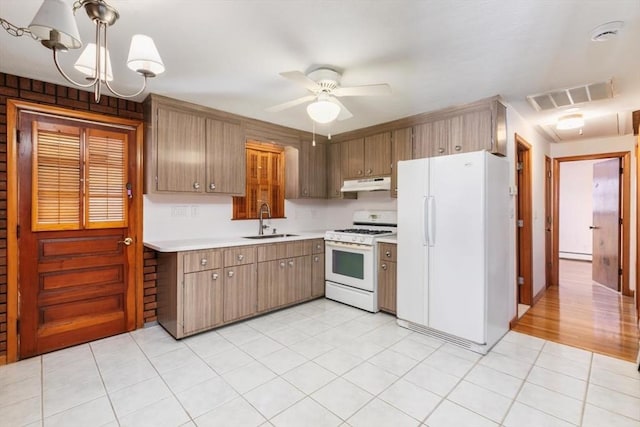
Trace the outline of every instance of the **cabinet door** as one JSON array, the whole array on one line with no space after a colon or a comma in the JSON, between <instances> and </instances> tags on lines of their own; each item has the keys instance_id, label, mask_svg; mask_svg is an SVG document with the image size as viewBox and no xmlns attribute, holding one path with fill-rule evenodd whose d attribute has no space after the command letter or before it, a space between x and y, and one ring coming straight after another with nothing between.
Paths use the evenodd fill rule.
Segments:
<instances>
[{"instance_id":1,"label":"cabinet door","mask_svg":"<svg viewBox=\"0 0 640 427\"><path fill-rule=\"evenodd\" d=\"M319 253L312 256L311 273L311 297L321 296L325 294L325 258L324 253Z\"/></svg>"},{"instance_id":2,"label":"cabinet door","mask_svg":"<svg viewBox=\"0 0 640 427\"><path fill-rule=\"evenodd\" d=\"M224 193L240 195L244 195L246 184L246 164L245 143L242 130L240 125L211 119L206 119L206 191L212 193Z\"/></svg>"},{"instance_id":3,"label":"cabinet door","mask_svg":"<svg viewBox=\"0 0 640 427\"><path fill-rule=\"evenodd\" d=\"M311 297L311 256L304 256L302 257L291 258L287 260L287 267L289 271L287 277L287 303L295 303L307 299Z\"/></svg>"},{"instance_id":4,"label":"cabinet door","mask_svg":"<svg viewBox=\"0 0 640 427\"><path fill-rule=\"evenodd\" d=\"M257 295L256 268L256 264L249 264L224 268L224 322L227 322L246 317L255 313L257 308Z\"/></svg>"},{"instance_id":5,"label":"cabinet door","mask_svg":"<svg viewBox=\"0 0 640 427\"><path fill-rule=\"evenodd\" d=\"M340 143L341 148L340 152L343 179L363 178L364 174L364 139L362 138L346 141Z\"/></svg>"},{"instance_id":6,"label":"cabinet door","mask_svg":"<svg viewBox=\"0 0 640 427\"><path fill-rule=\"evenodd\" d=\"M422 124L415 126L414 133L413 158L423 158L449 154L449 135L450 119L444 119Z\"/></svg>"},{"instance_id":7,"label":"cabinet door","mask_svg":"<svg viewBox=\"0 0 640 427\"><path fill-rule=\"evenodd\" d=\"M318 144L314 147L310 144L306 144L309 146L307 150L308 162L308 166L306 174L306 185L307 189L305 195L305 189L303 186L303 196L311 198L326 198L327 192L327 169L326 146L325 144Z\"/></svg>"},{"instance_id":8,"label":"cabinet door","mask_svg":"<svg viewBox=\"0 0 640 427\"><path fill-rule=\"evenodd\" d=\"M184 280L182 304L183 322L183 331L184 335L196 332L210 328L222 323L223 319L223 288L222 284L223 280L221 269L184 274Z\"/></svg>"},{"instance_id":9,"label":"cabinet door","mask_svg":"<svg viewBox=\"0 0 640 427\"><path fill-rule=\"evenodd\" d=\"M391 175L391 132L384 132L382 133L366 137L364 144L365 176L376 176Z\"/></svg>"},{"instance_id":10,"label":"cabinet door","mask_svg":"<svg viewBox=\"0 0 640 427\"><path fill-rule=\"evenodd\" d=\"M380 261L378 269L378 303L380 309L392 313L396 314L396 297L397 293L396 284L396 268L397 264L394 262Z\"/></svg>"},{"instance_id":11,"label":"cabinet door","mask_svg":"<svg viewBox=\"0 0 640 427\"><path fill-rule=\"evenodd\" d=\"M341 198L342 194L340 190L342 186L343 182L341 170L340 152L342 144L334 143L327 146L327 167L328 171L327 176L327 198Z\"/></svg>"},{"instance_id":12,"label":"cabinet door","mask_svg":"<svg viewBox=\"0 0 640 427\"><path fill-rule=\"evenodd\" d=\"M392 159L391 182L391 197L397 197L397 167L398 161L405 160L410 160L412 157L412 128L397 129L393 132L392 143Z\"/></svg>"},{"instance_id":13,"label":"cabinet door","mask_svg":"<svg viewBox=\"0 0 640 427\"><path fill-rule=\"evenodd\" d=\"M156 158L157 164L156 187L157 191L182 192L204 192L204 163L203 158L205 151L205 120L201 117L158 106L156 124Z\"/></svg>"},{"instance_id":14,"label":"cabinet door","mask_svg":"<svg viewBox=\"0 0 640 427\"><path fill-rule=\"evenodd\" d=\"M492 123L491 110L487 108L465 113L459 118L458 126L460 126L459 131L454 133L456 141L451 144L452 153L476 151L485 149L490 151L492 148Z\"/></svg>"},{"instance_id":15,"label":"cabinet door","mask_svg":"<svg viewBox=\"0 0 640 427\"><path fill-rule=\"evenodd\" d=\"M257 303L259 312L282 306L287 303L287 281L289 270L286 259L258 263L258 268Z\"/></svg>"}]
</instances>

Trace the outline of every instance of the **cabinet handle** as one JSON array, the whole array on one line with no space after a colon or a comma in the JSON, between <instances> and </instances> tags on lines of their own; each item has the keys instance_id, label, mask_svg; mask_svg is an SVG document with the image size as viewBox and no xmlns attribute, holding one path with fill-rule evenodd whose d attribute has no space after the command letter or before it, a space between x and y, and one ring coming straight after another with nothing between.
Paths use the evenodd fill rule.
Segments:
<instances>
[{"instance_id":1,"label":"cabinet handle","mask_svg":"<svg viewBox=\"0 0 640 427\"><path fill-rule=\"evenodd\" d=\"M294 263L294 262L293 260L289 260L288 263L290 267L293 267Z\"/></svg>"},{"instance_id":2,"label":"cabinet handle","mask_svg":"<svg viewBox=\"0 0 640 427\"><path fill-rule=\"evenodd\" d=\"M304 196L308 195L308 190L304 189L306 190L303 190L303 195L306 195Z\"/></svg>"},{"instance_id":3,"label":"cabinet handle","mask_svg":"<svg viewBox=\"0 0 640 427\"><path fill-rule=\"evenodd\" d=\"M237 257L238 261L242 261L244 259L244 255L243 254L239 254Z\"/></svg>"},{"instance_id":4,"label":"cabinet handle","mask_svg":"<svg viewBox=\"0 0 640 427\"><path fill-rule=\"evenodd\" d=\"M229 271L228 273L228 277L230 278L234 276L234 272L233 271Z\"/></svg>"},{"instance_id":5,"label":"cabinet handle","mask_svg":"<svg viewBox=\"0 0 640 427\"><path fill-rule=\"evenodd\" d=\"M314 262L318 262L319 261L319 257L317 256L314 257Z\"/></svg>"},{"instance_id":6,"label":"cabinet handle","mask_svg":"<svg viewBox=\"0 0 640 427\"><path fill-rule=\"evenodd\" d=\"M381 268L386 271L387 269L387 264L383 263L382 265L381 263Z\"/></svg>"},{"instance_id":7,"label":"cabinet handle","mask_svg":"<svg viewBox=\"0 0 640 427\"><path fill-rule=\"evenodd\" d=\"M285 267L285 262L283 261L281 262L280 263L280 267L283 268Z\"/></svg>"},{"instance_id":8,"label":"cabinet handle","mask_svg":"<svg viewBox=\"0 0 640 427\"><path fill-rule=\"evenodd\" d=\"M198 190L200 188L200 184L198 182L194 182L193 184L193 188L196 190Z\"/></svg>"},{"instance_id":9,"label":"cabinet handle","mask_svg":"<svg viewBox=\"0 0 640 427\"><path fill-rule=\"evenodd\" d=\"M443 152L444 154L445 149L441 147L441 148L438 149L438 153L442 154Z\"/></svg>"},{"instance_id":10,"label":"cabinet handle","mask_svg":"<svg viewBox=\"0 0 640 427\"><path fill-rule=\"evenodd\" d=\"M218 273L212 273L212 280L217 280L219 276Z\"/></svg>"},{"instance_id":11,"label":"cabinet handle","mask_svg":"<svg viewBox=\"0 0 640 427\"><path fill-rule=\"evenodd\" d=\"M367 175L371 175L372 173L372 169L367 169L366 172Z\"/></svg>"},{"instance_id":12,"label":"cabinet handle","mask_svg":"<svg viewBox=\"0 0 640 427\"><path fill-rule=\"evenodd\" d=\"M208 262L209 261L205 258L202 258L200 262L201 266L206 266Z\"/></svg>"},{"instance_id":13,"label":"cabinet handle","mask_svg":"<svg viewBox=\"0 0 640 427\"><path fill-rule=\"evenodd\" d=\"M216 189L216 185L214 183L210 183L209 186L210 190L214 190Z\"/></svg>"},{"instance_id":14,"label":"cabinet handle","mask_svg":"<svg viewBox=\"0 0 640 427\"><path fill-rule=\"evenodd\" d=\"M357 175L362 175L363 171L361 170L357 170Z\"/></svg>"},{"instance_id":15,"label":"cabinet handle","mask_svg":"<svg viewBox=\"0 0 640 427\"><path fill-rule=\"evenodd\" d=\"M390 258L391 257L391 253L390 251L386 251L385 254L386 256Z\"/></svg>"},{"instance_id":16,"label":"cabinet handle","mask_svg":"<svg viewBox=\"0 0 640 427\"><path fill-rule=\"evenodd\" d=\"M462 147L459 145L457 145L454 147L456 151L460 151Z\"/></svg>"},{"instance_id":17,"label":"cabinet handle","mask_svg":"<svg viewBox=\"0 0 640 427\"><path fill-rule=\"evenodd\" d=\"M316 247L316 249L321 249L322 245L321 247L321 244L317 244Z\"/></svg>"}]
</instances>

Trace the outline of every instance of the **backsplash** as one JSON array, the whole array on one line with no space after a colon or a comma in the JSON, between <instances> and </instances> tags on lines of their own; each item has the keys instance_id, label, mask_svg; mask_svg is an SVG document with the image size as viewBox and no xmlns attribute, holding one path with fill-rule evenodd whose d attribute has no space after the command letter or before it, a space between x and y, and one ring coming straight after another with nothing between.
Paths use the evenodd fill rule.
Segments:
<instances>
[{"instance_id":1,"label":"backsplash","mask_svg":"<svg viewBox=\"0 0 640 427\"><path fill-rule=\"evenodd\" d=\"M144 241L156 241L211 237L215 238L258 234L258 220L231 220L232 212L232 200L230 196L214 196L174 195L144 195ZM396 210L396 199L390 198L388 191L360 193L358 200L334 200L312 199L285 200L285 219L264 220L271 228L265 231L269 234L274 227L280 232L311 231L320 231L348 226L352 221L352 212L358 209L377 209Z\"/></svg>"}]
</instances>

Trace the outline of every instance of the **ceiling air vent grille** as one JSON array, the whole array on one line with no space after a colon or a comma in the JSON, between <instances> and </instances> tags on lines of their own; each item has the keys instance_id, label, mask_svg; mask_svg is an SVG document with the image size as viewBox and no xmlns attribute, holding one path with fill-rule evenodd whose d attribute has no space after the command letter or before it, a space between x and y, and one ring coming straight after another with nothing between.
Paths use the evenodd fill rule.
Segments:
<instances>
[{"instance_id":1,"label":"ceiling air vent grille","mask_svg":"<svg viewBox=\"0 0 640 427\"><path fill-rule=\"evenodd\" d=\"M551 91L546 93L526 96L529 103L538 111L548 110L566 107L593 101L612 98L613 96L613 89L612 80L604 82L592 83L587 85Z\"/></svg>"}]
</instances>

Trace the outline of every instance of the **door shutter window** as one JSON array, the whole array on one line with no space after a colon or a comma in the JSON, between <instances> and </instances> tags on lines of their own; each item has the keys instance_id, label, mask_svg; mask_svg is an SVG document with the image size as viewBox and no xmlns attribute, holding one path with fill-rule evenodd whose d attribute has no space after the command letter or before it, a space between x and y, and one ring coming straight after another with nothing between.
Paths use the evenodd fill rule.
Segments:
<instances>
[{"instance_id":1,"label":"door shutter window","mask_svg":"<svg viewBox=\"0 0 640 427\"><path fill-rule=\"evenodd\" d=\"M86 228L95 228L122 227L127 226L126 207L127 158L126 153L127 140L125 134L111 132L93 129L89 129L87 133L86 154L86 215Z\"/></svg>"},{"instance_id":2,"label":"door shutter window","mask_svg":"<svg viewBox=\"0 0 640 427\"><path fill-rule=\"evenodd\" d=\"M81 224L81 148L80 129L66 126L53 126L35 122L32 129L33 135L33 170L32 177L34 190L32 194L32 231L79 229Z\"/></svg>"}]
</instances>

